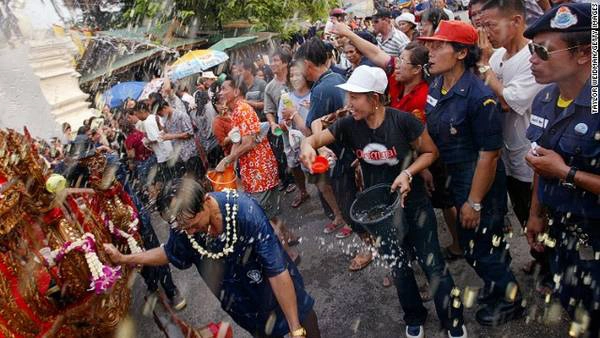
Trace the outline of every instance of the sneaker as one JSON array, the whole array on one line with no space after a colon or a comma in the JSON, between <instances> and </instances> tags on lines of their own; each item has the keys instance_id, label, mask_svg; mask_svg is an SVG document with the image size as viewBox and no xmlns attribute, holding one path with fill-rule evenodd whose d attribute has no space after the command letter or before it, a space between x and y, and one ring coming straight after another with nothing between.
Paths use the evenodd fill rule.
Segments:
<instances>
[{"instance_id":1,"label":"sneaker","mask_svg":"<svg viewBox=\"0 0 600 338\"><path fill-rule=\"evenodd\" d=\"M407 338L424 338L424 329L422 325L420 326L406 326L406 328L405 333Z\"/></svg>"},{"instance_id":2,"label":"sneaker","mask_svg":"<svg viewBox=\"0 0 600 338\"><path fill-rule=\"evenodd\" d=\"M179 311L186 307L187 303L185 298L177 291L173 297L169 299L169 304L175 311Z\"/></svg>"},{"instance_id":3,"label":"sneaker","mask_svg":"<svg viewBox=\"0 0 600 338\"><path fill-rule=\"evenodd\" d=\"M454 328L450 330L448 330L448 337L451 338L466 338L468 337L467 330L464 324L460 327Z\"/></svg>"}]
</instances>

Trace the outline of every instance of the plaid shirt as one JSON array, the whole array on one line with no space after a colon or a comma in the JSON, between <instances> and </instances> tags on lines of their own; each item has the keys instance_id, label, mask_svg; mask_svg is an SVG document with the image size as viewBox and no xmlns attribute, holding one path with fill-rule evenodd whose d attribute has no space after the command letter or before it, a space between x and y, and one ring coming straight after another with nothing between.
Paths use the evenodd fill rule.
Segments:
<instances>
[{"instance_id":1,"label":"plaid shirt","mask_svg":"<svg viewBox=\"0 0 600 338\"><path fill-rule=\"evenodd\" d=\"M164 118L164 128L166 133L171 134L175 134L186 133L193 136L187 139L182 139L172 140L174 149L178 154L179 160L184 161L184 162L195 156L199 156L197 150L193 137L194 134L191 120L188 114L180 110L174 109L170 117Z\"/></svg>"}]
</instances>

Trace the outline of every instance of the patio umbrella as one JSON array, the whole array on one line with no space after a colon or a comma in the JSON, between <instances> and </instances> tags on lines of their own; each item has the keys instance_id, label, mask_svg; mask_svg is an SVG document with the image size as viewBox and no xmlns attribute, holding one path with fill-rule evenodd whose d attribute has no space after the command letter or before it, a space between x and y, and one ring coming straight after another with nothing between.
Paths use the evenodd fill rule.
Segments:
<instances>
[{"instance_id":1,"label":"patio umbrella","mask_svg":"<svg viewBox=\"0 0 600 338\"><path fill-rule=\"evenodd\" d=\"M104 93L104 100L107 105L111 108L122 106L124 102L127 98L131 98L137 100L145 87L147 82L131 82L123 82L116 85L112 87Z\"/></svg>"},{"instance_id":2,"label":"patio umbrella","mask_svg":"<svg viewBox=\"0 0 600 338\"><path fill-rule=\"evenodd\" d=\"M227 54L220 51L207 49L203 50L195 50L187 53L174 62L171 66L169 77L174 80L176 80L201 72L218 65L228 60L229 58Z\"/></svg>"}]
</instances>

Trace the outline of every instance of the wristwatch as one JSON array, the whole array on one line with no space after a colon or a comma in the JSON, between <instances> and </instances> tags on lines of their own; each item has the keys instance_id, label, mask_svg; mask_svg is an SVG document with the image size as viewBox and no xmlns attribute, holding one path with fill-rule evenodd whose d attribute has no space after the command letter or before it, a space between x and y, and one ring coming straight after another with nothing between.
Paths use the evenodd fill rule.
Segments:
<instances>
[{"instance_id":1,"label":"wristwatch","mask_svg":"<svg viewBox=\"0 0 600 338\"><path fill-rule=\"evenodd\" d=\"M576 187L575 184L575 176L578 169L575 167L571 167L565 179L561 184L566 187L574 189Z\"/></svg>"},{"instance_id":2,"label":"wristwatch","mask_svg":"<svg viewBox=\"0 0 600 338\"><path fill-rule=\"evenodd\" d=\"M484 74L492 68L488 65L479 65L478 68L478 70L480 74Z\"/></svg>"},{"instance_id":3,"label":"wristwatch","mask_svg":"<svg viewBox=\"0 0 600 338\"><path fill-rule=\"evenodd\" d=\"M482 209L482 204L480 203L476 203L468 199L467 202L469 206L477 212L480 212Z\"/></svg>"},{"instance_id":4,"label":"wristwatch","mask_svg":"<svg viewBox=\"0 0 600 338\"><path fill-rule=\"evenodd\" d=\"M299 336L301 337L305 337L307 334L306 330L302 327L299 328L290 332L290 337L295 337Z\"/></svg>"}]
</instances>

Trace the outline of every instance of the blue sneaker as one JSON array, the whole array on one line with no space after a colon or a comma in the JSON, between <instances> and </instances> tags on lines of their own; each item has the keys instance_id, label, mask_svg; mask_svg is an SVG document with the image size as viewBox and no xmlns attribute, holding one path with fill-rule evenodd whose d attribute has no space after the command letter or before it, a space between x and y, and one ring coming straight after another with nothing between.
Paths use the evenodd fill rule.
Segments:
<instances>
[{"instance_id":1,"label":"blue sneaker","mask_svg":"<svg viewBox=\"0 0 600 338\"><path fill-rule=\"evenodd\" d=\"M407 338L424 338L424 329L422 325L420 326L407 326L406 329L405 333Z\"/></svg>"},{"instance_id":2,"label":"blue sneaker","mask_svg":"<svg viewBox=\"0 0 600 338\"><path fill-rule=\"evenodd\" d=\"M454 328L450 330L448 330L448 337L451 338L466 338L468 337L467 332L465 325L463 325L460 327Z\"/></svg>"}]
</instances>

